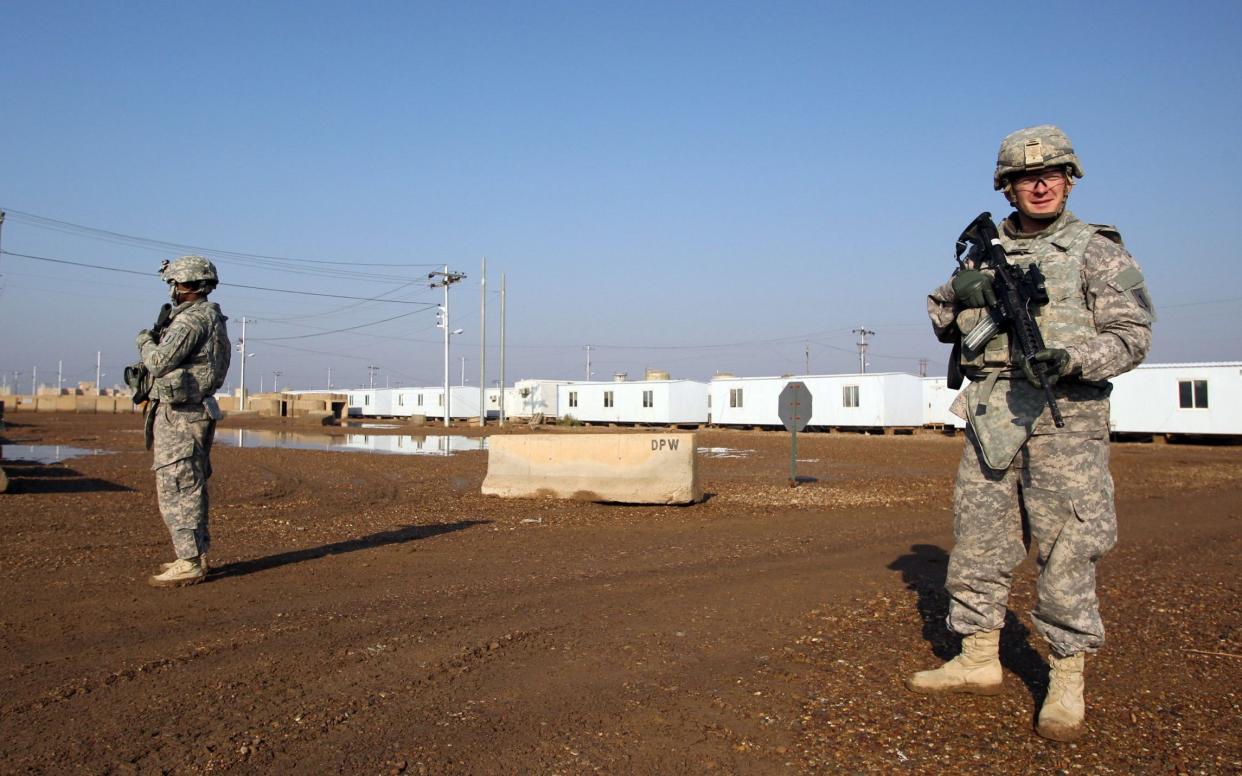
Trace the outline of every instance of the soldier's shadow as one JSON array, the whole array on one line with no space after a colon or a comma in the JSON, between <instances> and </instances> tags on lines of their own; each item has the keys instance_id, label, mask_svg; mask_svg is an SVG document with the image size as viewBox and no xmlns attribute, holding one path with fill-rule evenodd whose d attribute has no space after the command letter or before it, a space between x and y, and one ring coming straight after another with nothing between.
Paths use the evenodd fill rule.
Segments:
<instances>
[{"instance_id":1,"label":"soldier's shadow","mask_svg":"<svg viewBox=\"0 0 1242 776\"><path fill-rule=\"evenodd\" d=\"M17 458L0 460L0 464L9 479L8 492L31 494L110 492L133 492L132 488L112 482L88 477L77 471L60 463L46 464Z\"/></svg>"},{"instance_id":2,"label":"soldier's shadow","mask_svg":"<svg viewBox=\"0 0 1242 776\"><path fill-rule=\"evenodd\" d=\"M949 597L944 588L947 572L949 556L945 550L935 545L916 544L911 546L910 552L895 559L887 568L900 572L907 588L916 593L918 609L922 623L922 636L929 644L934 655L943 662L959 655L961 637L949 630L945 622L949 607ZM1031 631L1013 612L1009 611L1005 615L1000 647L1000 658L1003 666L1018 676L1036 701L1042 700L1047 684L1047 664L1030 643Z\"/></svg>"},{"instance_id":3,"label":"soldier's shadow","mask_svg":"<svg viewBox=\"0 0 1242 776\"><path fill-rule=\"evenodd\" d=\"M422 525L408 525L394 530L381 532L319 546L269 555L264 557L230 563L210 570L210 578L217 579L254 573L285 565L307 561L327 556L418 540L490 523L490 520L464 520L459 522Z\"/></svg>"}]
</instances>

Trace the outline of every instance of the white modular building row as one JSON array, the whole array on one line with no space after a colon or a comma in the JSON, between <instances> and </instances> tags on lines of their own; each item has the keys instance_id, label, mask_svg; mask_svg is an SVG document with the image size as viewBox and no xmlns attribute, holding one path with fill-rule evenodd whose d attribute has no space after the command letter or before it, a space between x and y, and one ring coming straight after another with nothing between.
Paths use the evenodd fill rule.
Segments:
<instances>
[{"instance_id":1,"label":"white modular building row","mask_svg":"<svg viewBox=\"0 0 1242 776\"><path fill-rule=\"evenodd\" d=\"M506 417L518 421L541 417L548 421L569 418L586 423L779 427L778 402L781 391L792 381L804 382L812 395L811 428L862 428L963 427L965 422L947 412L958 391L948 389L945 377L921 378L902 373L856 374L767 377L718 377L709 383L686 380L589 381L520 380L511 388L487 390L487 418L498 418L503 400ZM1113 432L1137 434L1242 435L1242 362L1146 364L1113 380L1111 423ZM422 414L431 420L443 416L443 387L349 390L348 414L353 417L405 417ZM478 418L479 390L467 386L449 389L452 418Z\"/></svg>"}]
</instances>

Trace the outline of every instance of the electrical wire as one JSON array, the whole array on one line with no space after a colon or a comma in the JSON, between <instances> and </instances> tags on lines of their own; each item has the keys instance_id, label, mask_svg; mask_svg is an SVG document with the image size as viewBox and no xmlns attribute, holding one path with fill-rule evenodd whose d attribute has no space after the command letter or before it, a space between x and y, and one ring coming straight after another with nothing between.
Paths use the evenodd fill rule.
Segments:
<instances>
[{"instance_id":1,"label":"electrical wire","mask_svg":"<svg viewBox=\"0 0 1242 776\"><path fill-rule=\"evenodd\" d=\"M436 306L434 304L404 300L386 299L379 297L365 297L275 288L236 283L220 282L219 286L297 295L398 304L419 304L425 309ZM142 276L150 278L155 273L98 265L94 264L13 252L6 250L0 250L0 254L13 257L46 262Z\"/></svg>"},{"instance_id":2,"label":"electrical wire","mask_svg":"<svg viewBox=\"0 0 1242 776\"><path fill-rule=\"evenodd\" d=\"M162 249L182 250L248 259L254 259L281 262L332 265L420 268L442 266L444 262L434 263L388 263L338 259L330 260L276 256L224 249L217 249L136 236L60 220L21 211L0 207L8 216L17 216L16 221L32 226L88 236L95 236L113 241L119 240Z\"/></svg>"}]
</instances>

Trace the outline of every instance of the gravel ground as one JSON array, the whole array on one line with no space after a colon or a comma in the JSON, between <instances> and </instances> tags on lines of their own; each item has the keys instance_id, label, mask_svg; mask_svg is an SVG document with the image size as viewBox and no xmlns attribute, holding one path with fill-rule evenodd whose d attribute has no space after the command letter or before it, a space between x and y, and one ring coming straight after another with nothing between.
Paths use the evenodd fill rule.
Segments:
<instances>
[{"instance_id":1,"label":"gravel ground","mask_svg":"<svg viewBox=\"0 0 1242 776\"><path fill-rule=\"evenodd\" d=\"M504 500L480 496L486 452L434 457L219 447L213 455L213 573L207 584L173 591L149 589L144 580L170 553L136 416L15 414L0 437L7 444L61 444L110 451L57 464L36 464L5 454L12 492L0 495L0 772L167 773L252 772L431 773L937 773L975 767L1001 773L1242 773L1242 608L1239 595L1242 447L1132 444L1113 446L1122 541L1100 566L1100 591L1110 641L1087 665L1088 736L1072 746L1046 742L1032 731L1046 681L1046 647L1030 628L1033 564L1020 569L1002 645L1006 689L997 697L928 697L905 692L901 678L954 654L942 586L951 539L949 495L962 437L807 434L799 437L801 487L787 488L789 436L773 432L699 431L706 502L692 507L628 507L546 500ZM285 421L225 419L222 435L242 428L344 434ZM429 429L367 429L369 433L438 433Z\"/></svg>"}]
</instances>

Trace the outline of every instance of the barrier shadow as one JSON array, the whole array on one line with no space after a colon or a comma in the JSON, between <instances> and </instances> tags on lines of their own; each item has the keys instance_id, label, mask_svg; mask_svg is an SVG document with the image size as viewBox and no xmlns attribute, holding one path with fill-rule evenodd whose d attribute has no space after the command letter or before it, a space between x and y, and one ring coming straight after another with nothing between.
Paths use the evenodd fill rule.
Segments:
<instances>
[{"instance_id":1,"label":"barrier shadow","mask_svg":"<svg viewBox=\"0 0 1242 776\"><path fill-rule=\"evenodd\" d=\"M950 555L940 546L925 544L911 545L910 552L895 559L887 568L900 572L907 588L917 594L916 603L922 623L922 637L930 646L936 658L946 662L960 653L961 636L949 630L946 623L949 607L949 597L944 588ZM1003 666L1018 676L1036 701L1041 701L1046 691L1048 665L1031 644L1031 630L1011 611L1006 611L1000 646L1000 658Z\"/></svg>"},{"instance_id":2,"label":"barrier shadow","mask_svg":"<svg viewBox=\"0 0 1242 776\"><path fill-rule=\"evenodd\" d=\"M36 494L102 492L134 492L133 488L107 481L88 477L75 470L59 464L45 464L13 458L4 458L0 462L8 478L8 493Z\"/></svg>"},{"instance_id":3,"label":"barrier shadow","mask_svg":"<svg viewBox=\"0 0 1242 776\"><path fill-rule=\"evenodd\" d=\"M491 520L465 520L460 522L424 525L410 525L392 530L310 548L285 552L254 559L234 562L210 569L210 578L215 579L244 575L324 557L424 539L481 525L490 524Z\"/></svg>"}]
</instances>

